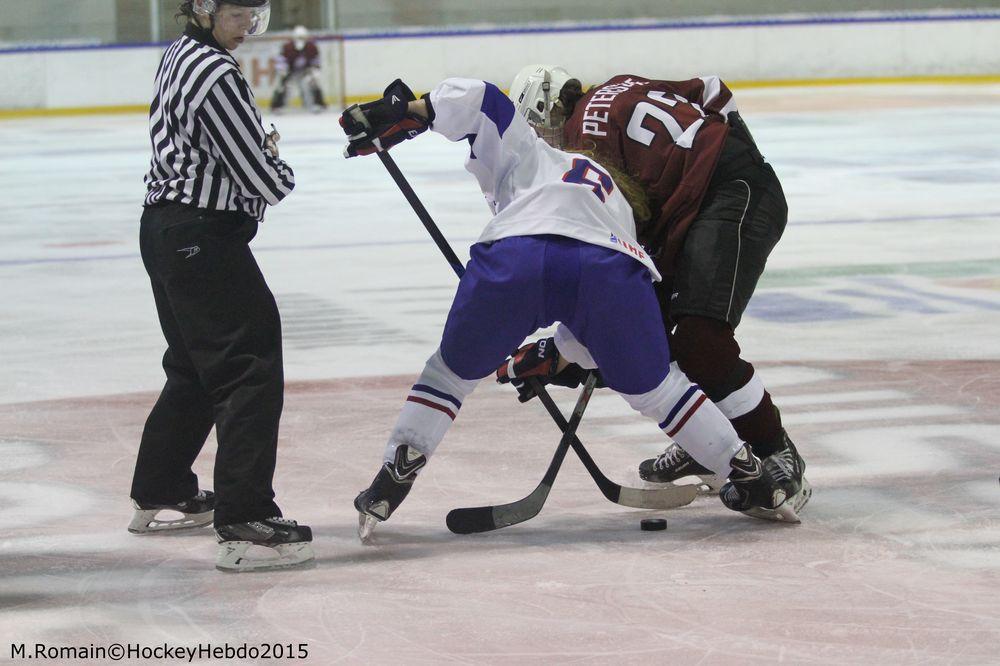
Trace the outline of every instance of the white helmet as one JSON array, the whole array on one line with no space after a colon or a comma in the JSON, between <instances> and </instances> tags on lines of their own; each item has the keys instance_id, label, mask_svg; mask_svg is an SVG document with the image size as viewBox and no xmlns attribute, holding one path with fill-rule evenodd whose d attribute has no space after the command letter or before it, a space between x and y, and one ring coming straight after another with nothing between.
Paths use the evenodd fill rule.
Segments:
<instances>
[{"instance_id":1,"label":"white helmet","mask_svg":"<svg viewBox=\"0 0 1000 666\"><path fill-rule=\"evenodd\" d=\"M309 37L309 31L305 26L299 25L294 28L292 35L296 48L301 50L305 45Z\"/></svg>"},{"instance_id":2,"label":"white helmet","mask_svg":"<svg viewBox=\"0 0 1000 666\"><path fill-rule=\"evenodd\" d=\"M557 101L562 87L573 77L562 67L550 65L529 65L520 70L510 87L510 96L518 112L532 125L544 128L553 128L551 110Z\"/></svg>"}]
</instances>

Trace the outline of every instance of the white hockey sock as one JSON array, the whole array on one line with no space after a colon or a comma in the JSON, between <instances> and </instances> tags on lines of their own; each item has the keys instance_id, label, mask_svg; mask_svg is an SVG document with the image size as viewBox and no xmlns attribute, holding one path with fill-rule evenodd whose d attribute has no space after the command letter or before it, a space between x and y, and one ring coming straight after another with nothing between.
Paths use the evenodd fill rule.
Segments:
<instances>
[{"instance_id":1,"label":"white hockey sock","mask_svg":"<svg viewBox=\"0 0 1000 666\"><path fill-rule=\"evenodd\" d=\"M635 409L644 415L655 420L661 429L699 463L724 478L731 472L730 460L744 444L725 415L709 400L697 385L692 384L676 363L672 363L668 375L658 387L641 395L622 394L625 400Z\"/></svg>"},{"instance_id":2,"label":"white hockey sock","mask_svg":"<svg viewBox=\"0 0 1000 666\"><path fill-rule=\"evenodd\" d=\"M557 327L553 336L556 347L559 351L561 356L571 363L575 363L585 369L596 369L597 365L588 350L575 338L570 330L560 323Z\"/></svg>"},{"instance_id":3,"label":"white hockey sock","mask_svg":"<svg viewBox=\"0 0 1000 666\"><path fill-rule=\"evenodd\" d=\"M752 411L761 403L765 393L765 387L755 371L748 382L725 397L716 404L720 411L730 420L735 419Z\"/></svg>"},{"instance_id":4,"label":"white hockey sock","mask_svg":"<svg viewBox=\"0 0 1000 666\"><path fill-rule=\"evenodd\" d=\"M393 462L397 447L406 443L429 459L456 417L462 403L477 385L479 380L464 380L447 368L438 349L430 358L419 378L410 391L387 443L384 454L384 462Z\"/></svg>"}]
</instances>

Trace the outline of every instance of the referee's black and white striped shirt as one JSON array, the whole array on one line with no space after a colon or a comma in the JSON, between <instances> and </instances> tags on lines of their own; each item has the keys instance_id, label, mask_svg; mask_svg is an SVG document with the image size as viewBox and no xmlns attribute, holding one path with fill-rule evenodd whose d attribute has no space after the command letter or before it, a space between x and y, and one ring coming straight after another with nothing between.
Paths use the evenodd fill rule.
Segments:
<instances>
[{"instance_id":1,"label":"referee's black and white striped shirt","mask_svg":"<svg viewBox=\"0 0 1000 666\"><path fill-rule=\"evenodd\" d=\"M294 189L294 173L287 164L264 149L266 134L251 90L233 56L216 42L210 31L189 23L184 34L166 50L157 72L154 97L150 111L150 129L153 152L150 170L145 179L147 187L146 206L165 200L221 211L241 211L261 222L267 206L277 204Z\"/></svg>"}]
</instances>

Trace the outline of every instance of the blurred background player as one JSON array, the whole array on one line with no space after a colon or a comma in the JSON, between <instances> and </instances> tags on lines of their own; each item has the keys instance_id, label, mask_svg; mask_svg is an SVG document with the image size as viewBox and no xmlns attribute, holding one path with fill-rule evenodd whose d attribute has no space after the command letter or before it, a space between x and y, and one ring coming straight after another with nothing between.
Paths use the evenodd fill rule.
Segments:
<instances>
[{"instance_id":1,"label":"blurred background player","mask_svg":"<svg viewBox=\"0 0 1000 666\"><path fill-rule=\"evenodd\" d=\"M729 419L740 436L760 458L783 456L791 469L797 456L769 394L750 363L741 358L735 333L770 253L782 235L787 219L787 206L778 178L763 158L738 111L730 89L716 76L679 81L662 81L621 74L585 92L563 67L533 64L520 70L510 89L523 113L542 131L570 148L587 150L636 179L648 195L652 215L647 222L637 221L639 242L651 253L664 280L655 286L674 359ZM639 476L651 482L670 482L689 475L700 475L715 488L722 482L674 443L661 456L641 462Z\"/></svg>"},{"instance_id":2,"label":"blurred background player","mask_svg":"<svg viewBox=\"0 0 1000 666\"><path fill-rule=\"evenodd\" d=\"M282 78L273 96L271 105L272 111L279 112L283 110L287 102L288 91L291 86L298 86L304 107L318 113L323 111L327 108L319 81L320 57L319 50L315 40L310 39L308 29L300 25L294 29L292 38L284 43L277 63L278 71Z\"/></svg>"},{"instance_id":3,"label":"blurred background player","mask_svg":"<svg viewBox=\"0 0 1000 666\"><path fill-rule=\"evenodd\" d=\"M167 380L144 426L130 492L136 509L128 531L143 534L214 524L219 542L216 567L230 571L298 565L313 558L311 529L284 518L274 499L273 479L284 388L280 317L275 301L248 246L269 206L281 202L294 188L294 172L278 155L276 134L266 135L249 86L230 51L267 28L270 12L268 0L187 0L179 8L188 21L184 34L165 51L156 79L149 124L153 155L146 179L147 191L140 227L140 253L151 282L156 309L167 346L162 362ZM215 494L201 490L192 466L214 425L218 442L214 471ZM164 511L181 513L178 519L157 518ZM251 548L269 556L256 557Z\"/></svg>"},{"instance_id":4,"label":"blurred background player","mask_svg":"<svg viewBox=\"0 0 1000 666\"><path fill-rule=\"evenodd\" d=\"M496 85L469 79L447 79L418 101L399 79L388 87L382 100L346 110L340 121L349 137L348 156L374 153L420 134L429 127L452 141L469 140L471 151L465 167L476 177L494 215L471 250L471 258L451 306L439 346L410 391L384 449L383 463L370 486L356 497L361 540L366 540L377 523L390 517L409 492L416 477L447 432L466 398L530 333L559 321L561 339L577 341L575 362L597 361L604 382L676 441L682 442L703 465L731 481L732 492L721 497L729 508L763 518L797 521L795 510L801 490L796 477L756 458L715 405L670 360L670 353L652 283L660 277L651 259L637 246L632 206L643 207L642 200L630 201L624 192L635 191L587 156L557 150L540 139ZM538 353L540 344L529 357L519 353L508 363L510 379L541 373L553 359ZM564 353L575 347L564 343Z\"/></svg>"}]
</instances>

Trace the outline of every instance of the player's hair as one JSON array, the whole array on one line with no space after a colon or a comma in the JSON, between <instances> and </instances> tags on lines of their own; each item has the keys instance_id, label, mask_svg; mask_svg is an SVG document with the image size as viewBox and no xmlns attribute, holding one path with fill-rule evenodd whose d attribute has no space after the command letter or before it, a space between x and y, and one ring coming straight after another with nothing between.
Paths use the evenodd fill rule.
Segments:
<instances>
[{"instance_id":1,"label":"player's hair","mask_svg":"<svg viewBox=\"0 0 1000 666\"><path fill-rule=\"evenodd\" d=\"M581 82L577 79L571 78L564 84L559 93L558 99L559 105L566 118L572 117L577 102L585 96Z\"/></svg>"},{"instance_id":2,"label":"player's hair","mask_svg":"<svg viewBox=\"0 0 1000 666\"><path fill-rule=\"evenodd\" d=\"M636 179L624 171L614 166L608 166L606 162L601 162L601 166L607 169L633 211L633 215L638 229L643 225L651 220L652 216L649 200L645 190Z\"/></svg>"},{"instance_id":3,"label":"player's hair","mask_svg":"<svg viewBox=\"0 0 1000 666\"><path fill-rule=\"evenodd\" d=\"M648 196L645 190L636 179L618 166L618 161L609 156L597 154L597 146L589 140L581 149L572 151L592 158L608 171L631 207L637 226L649 221L652 217ZM573 115L576 105L585 95L581 82L577 79L570 79L563 86L559 93L558 101L551 110L552 125L560 127Z\"/></svg>"},{"instance_id":4,"label":"player's hair","mask_svg":"<svg viewBox=\"0 0 1000 666\"><path fill-rule=\"evenodd\" d=\"M566 148L566 150L594 159L610 175L632 209L637 229L652 219L652 213L648 196L645 190L636 178L622 169L616 160L602 153L598 153L596 144L589 140L582 149Z\"/></svg>"}]
</instances>

